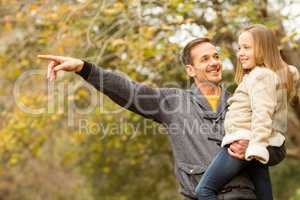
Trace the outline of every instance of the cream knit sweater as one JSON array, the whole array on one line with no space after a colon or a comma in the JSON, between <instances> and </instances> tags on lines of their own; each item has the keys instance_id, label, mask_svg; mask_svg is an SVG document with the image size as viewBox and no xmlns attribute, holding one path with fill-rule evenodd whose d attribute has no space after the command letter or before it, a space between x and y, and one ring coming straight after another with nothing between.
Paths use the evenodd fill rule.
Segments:
<instances>
[{"instance_id":1,"label":"cream knit sweater","mask_svg":"<svg viewBox=\"0 0 300 200\"><path fill-rule=\"evenodd\" d=\"M249 140L249 144L245 156L245 160L251 160L252 155L253 156L257 157L261 163L267 163L269 159L269 154L266 147L269 146L281 146L286 138L282 135L287 131L287 98L286 89L279 88L279 78L276 73L269 69L261 67L256 67L249 73L244 76L242 81L239 85L234 94L228 101L229 105L229 109L226 115L224 124L225 128L225 136L222 142L222 146L224 146L238 140L243 139ZM289 66L290 71L293 73L294 85L295 87L299 82L299 71L293 66Z\"/></svg>"}]
</instances>

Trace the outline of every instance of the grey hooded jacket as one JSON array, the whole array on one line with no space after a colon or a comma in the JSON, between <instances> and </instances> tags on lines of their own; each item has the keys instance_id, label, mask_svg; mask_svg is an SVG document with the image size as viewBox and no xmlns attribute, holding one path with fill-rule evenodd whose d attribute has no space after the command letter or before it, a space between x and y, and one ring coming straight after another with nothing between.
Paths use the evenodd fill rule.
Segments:
<instances>
[{"instance_id":1,"label":"grey hooded jacket","mask_svg":"<svg viewBox=\"0 0 300 200\"><path fill-rule=\"evenodd\" d=\"M78 74L97 89L109 97L116 103L123 107L136 113L160 123L166 128L171 145L174 158L175 172L176 177L181 187L179 192L188 199L196 199L194 190L202 175L220 148L220 142L224 134L223 123L227 106L227 100L229 95L223 87L220 102L216 113L212 112L205 97L201 93L194 84L189 90L174 88L162 88L154 89L132 81L126 77L112 71L106 70L91 63L85 61L83 69ZM255 199L254 188L250 180L246 174L241 174L228 183L220 193L218 198L227 200L240 199Z\"/></svg>"}]
</instances>

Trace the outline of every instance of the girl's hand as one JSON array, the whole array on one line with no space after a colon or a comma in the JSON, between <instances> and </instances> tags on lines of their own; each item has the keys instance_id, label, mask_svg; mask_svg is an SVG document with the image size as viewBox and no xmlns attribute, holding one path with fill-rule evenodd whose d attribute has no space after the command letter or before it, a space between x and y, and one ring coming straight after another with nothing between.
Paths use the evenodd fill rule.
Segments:
<instances>
[{"instance_id":1,"label":"girl's hand","mask_svg":"<svg viewBox=\"0 0 300 200\"><path fill-rule=\"evenodd\" d=\"M238 159L240 159L244 160L245 158L246 149L247 149L249 142L249 140L239 140L237 141L236 141L231 144L230 145L228 149L228 153L232 156Z\"/></svg>"},{"instance_id":2,"label":"girl's hand","mask_svg":"<svg viewBox=\"0 0 300 200\"><path fill-rule=\"evenodd\" d=\"M57 72L61 70L69 72L77 72L81 71L82 68L84 64L85 63L81 60L76 58L59 56L51 55L38 55L38 58L48 60L51 62L48 64L48 68L47 79L50 79L50 81L55 80Z\"/></svg>"},{"instance_id":3,"label":"girl's hand","mask_svg":"<svg viewBox=\"0 0 300 200\"><path fill-rule=\"evenodd\" d=\"M230 155L235 158L237 159L244 160L245 160L245 154L240 154L233 152L229 147L228 150L229 155Z\"/></svg>"}]
</instances>

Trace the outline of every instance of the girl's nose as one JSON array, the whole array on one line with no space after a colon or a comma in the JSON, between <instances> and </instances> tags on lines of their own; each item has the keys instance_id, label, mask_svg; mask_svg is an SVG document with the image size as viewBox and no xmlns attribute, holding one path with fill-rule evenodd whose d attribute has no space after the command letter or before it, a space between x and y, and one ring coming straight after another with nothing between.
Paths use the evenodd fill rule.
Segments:
<instances>
[{"instance_id":1,"label":"girl's nose","mask_svg":"<svg viewBox=\"0 0 300 200\"><path fill-rule=\"evenodd\" d=\"M244 56L244 52L243 49L239 49L237 53L237 55L238 57L243 56Z\"/></svg>"}]
</instances>

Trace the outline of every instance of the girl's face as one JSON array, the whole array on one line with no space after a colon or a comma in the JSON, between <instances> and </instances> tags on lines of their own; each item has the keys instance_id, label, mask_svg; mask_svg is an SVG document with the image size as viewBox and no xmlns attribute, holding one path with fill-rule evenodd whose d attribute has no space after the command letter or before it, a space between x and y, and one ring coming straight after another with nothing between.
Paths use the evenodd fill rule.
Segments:
<instances>
[{"instance_id":1,"label":"girl's face","mask_svg":"<svg viewBox=\"0 0 300 200\"><path fill-rule=\"evenodd\" d=\"M249 32L245 31L240 35L238 40L239 46L238 54L238 58L240 62L243 69L251 69L255 67L256 65L254 51L254 43L252 35Z\"/></svg>"}]
</instances>

